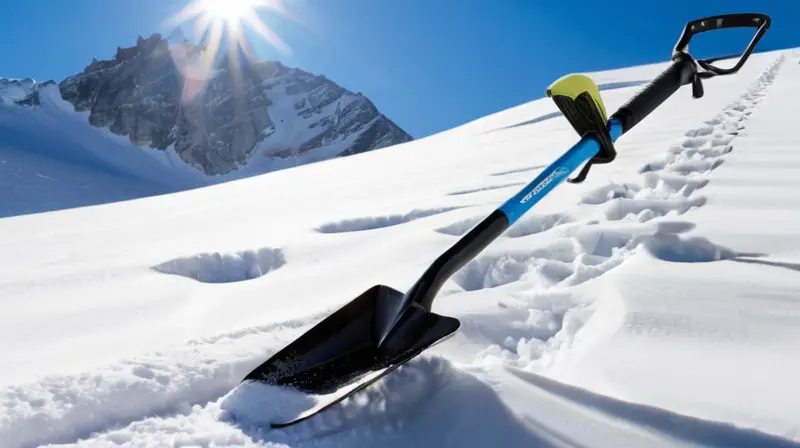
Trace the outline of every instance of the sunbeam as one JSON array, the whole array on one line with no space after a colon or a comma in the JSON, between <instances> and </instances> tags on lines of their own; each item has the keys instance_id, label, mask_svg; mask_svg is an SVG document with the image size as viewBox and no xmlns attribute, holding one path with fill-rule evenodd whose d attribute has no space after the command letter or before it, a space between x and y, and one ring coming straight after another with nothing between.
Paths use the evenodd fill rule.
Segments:
<instances>
[{"instance_id":1,"label":"sunbeam","mask_svg":"<svg viewBox=\"0 0 800 448\"><path fill-rule=\"evenodd\" d=\"M284 0L194 0L165 22L167 26L174 27L190 23L195 38L200 39L204 46L202 54L196 57L190 57L181 48L173 52L176 63L184 76L186 83L184 99L192 98L202 89L204 82L212 73L215 60L224 42L229 56L228 68L235 78L241 62L239 56L240 52L249 57L253 57L252 47L245 31L247 27L275 48L284 53L291 53L291 48L259 17L258 9L268 9L277 13L282 17L297 21L295 16L291 13Z\"/></svg>"},{"instance_id":2,"label":"sunbeam","mask_svg":"<svg viewBox=\"0 0 800 448\"><path fill-rule=\"evenodd\" d=\"M231 36L242 41L246 39L242 28L243 24L249 25L257 34L278 49L284 52L290 52L290 47L262 21L257 12L258 9L266 8L278 13L285 18L295 19L283 0L194 0L169 20L169 25L176 26L189 21L194 21L196 35L201 35L216 27L224 27Z\"/></svg>"}]
</instances>

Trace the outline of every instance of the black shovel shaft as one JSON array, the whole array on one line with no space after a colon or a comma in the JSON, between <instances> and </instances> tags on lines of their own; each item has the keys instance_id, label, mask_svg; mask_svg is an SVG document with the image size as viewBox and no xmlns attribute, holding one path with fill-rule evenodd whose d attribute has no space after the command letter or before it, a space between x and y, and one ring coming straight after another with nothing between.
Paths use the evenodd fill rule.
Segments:
<instances>
[{"instance_id":1,"label":"black shovel shaft","mask_svg":"<svg viewBox=\"0 0 800 448\"><path fill-rule=\"evenodd\" d=\"M505 231L510 225L507 215L500 210L495 210L435 260L406 294L407 303L417 303L429 311L435 297L444 283L457 271L476 256ZM646 87L617 111L610 119L620 121L624 132L628 131L648 115L679 89L682 85L690 83L697 70L694 60L689 55L679 54L673 63Z\"/></svg>"},{"instance_id":2,"label":"black shovel shaft","mask_svg":"<svg viewBox=\"0 0 800 448\"><path fill-rule=\"evenodd\" d=\"M435 297L446 280L482 251L509 227L509 220L506 214L499 210L495 210L435 260L412 287L406 296L409 303L417 303L429 311ZM677 56L673 63L645 88L617 111L611 118L619 121L623 128L623 133L629 130L642 120L679 89L682 85L690 83L696 72L696 64L690 56L683 54Z\"/></svg>"},{"instance_id":3,"label":"black shovel shaft","mask_svg":"<svg viewBox=\"0 0 800 448\"><path fill-rule=\"evenodd\" d=\"M407 296L410 300L423 306L426 310L430 310L434 298L444 283L450 277L476 256L509 227L509 220L503 212L495 210L435 260L408 292Z\"/></svg>"}]
</instances>

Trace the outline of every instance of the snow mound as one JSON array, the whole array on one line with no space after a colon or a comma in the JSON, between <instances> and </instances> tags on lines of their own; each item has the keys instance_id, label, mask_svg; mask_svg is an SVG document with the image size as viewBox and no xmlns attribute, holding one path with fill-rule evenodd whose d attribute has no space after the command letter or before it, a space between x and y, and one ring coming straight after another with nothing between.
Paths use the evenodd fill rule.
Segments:
<instances>
[{"instance_id":1,"label":"snow mound","mask_svg":"<svg viewBox=\"0 0 800 448\"><path fill-rule=\"evenodd\" d=\"M392 374L373 384L363 391L347 399L329 411L299 424L312 427L315 432L331 430L353 422L367 422L377 418L387 423L413 412L417 405L430 399L430 394L441 387L452 373L452 369L446 361L436 358L423 357L399 368ZM243 427L266 426L278 419L289 419L294 417L301 411L313 405L314 397L258 383L248 383L239 387L222 401L221 407L231 416L231 420ZM403 425L398 420L392 424ZM292 428L285 431L296 431Z\"/></svg>"},{"instance_id":2,"label":"snow mound","mask_svg":"<svg viewBox=\"0 0 800 448\"><path fill-rule=\"evenodd\" d=\"M221 416L223 420L246 429L268 431L272 423L289 420L314 404L313 398L290 388L272 386L257 382L248 381L239 385L220 400L220 408L223 412Z\"/></svg>"}]
</instances>

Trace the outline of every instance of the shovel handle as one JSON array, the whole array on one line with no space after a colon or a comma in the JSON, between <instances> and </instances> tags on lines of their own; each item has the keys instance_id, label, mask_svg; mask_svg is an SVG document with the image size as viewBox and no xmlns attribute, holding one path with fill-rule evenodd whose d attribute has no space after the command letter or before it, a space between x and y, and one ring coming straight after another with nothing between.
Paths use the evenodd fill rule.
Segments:
<instances>
[{"instance_id":1,"label":"shovel handle","mask_svg":"<svg viewBox=\"0 0 800 448\"><path fill-rule=\"evenodd\" d=\"M697 72L697 65L692 57L684 53L678 53L670 66L661 73L642 90L616 111L610 118L619 120L622 124L622 131L624 134L639 123L672 95L682 86L692 82Z\"/></svg>"}]
</instances>

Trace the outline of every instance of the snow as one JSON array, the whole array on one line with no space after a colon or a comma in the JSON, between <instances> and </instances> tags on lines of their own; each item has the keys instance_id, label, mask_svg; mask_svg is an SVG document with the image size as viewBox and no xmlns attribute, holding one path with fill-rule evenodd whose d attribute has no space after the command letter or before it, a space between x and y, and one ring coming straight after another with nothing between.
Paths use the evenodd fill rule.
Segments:
<instances>
[{"instance_id":1,"label":"snow","mask_svg":"<svg viewBox=\"0 0 800 448\"><path fill-rule=\"evenodd\" d=\"M301 154L275 157L273 153L295 147L313 138L326 128L320 126L309 128L314 121L334 114L337 107L344 107L354 101L356 96L348 95L306 118L296 114L293 104L306 94L287 95L280 87L268 93L273 103L267 110L276 127L271 137L263 140L246 165L226 175L207 176L181 160L172 147L160 150L135 146L124 136L118 136L103 128L95 128L88 123L89 112L75 112L73 106L62 98L56 84L39 84L30 79L0 78L0 218L131 200L178 192L262 174L268 172L336 157L352 145L364 131L356 132ZM14 102L28 98L35 91L39 92L40 105L20 107Z\"/></svg>"},{"instance_id":2,"label":"snow","mask_svg":"<svg viewBox=\"0 0 800 448\"><path fill-rule=\"evenodd\" d=\"M620 155L613 164L595 166L585 184L563 184L445 284L432 310L462 320L460 331L352 399L294 427L272 431L267 423L294 415L313 405L313 398L288 390L238 382L252 369L333 310L376 283L406 290L435 258L578 139L550 100L538 99L430 137L380 150L179 192L194 179L140 153L98 130L91 135L54 108L4 114L1 121L10 133L45 124L49 131L76 136L68 152L46 132L19 152L39 159L6 159L14 150L0 150L4 161L25 169L25 182L35 182L35 173L60 180L88 175L95 192L161 187L157 196L80 207L81 195L62 210L0 218L0 411L0 438L4 447L65 446L221 446L320 447L357 446L800 446L800 360L800 269L799 156L794 109L800 90L800 54L794 49L755 54L738 75L706 81L704 99L692 99L688 85L616 143ZM607 108L612 112L665 67L664 63L589 74L602 84ZM98 138L119 146L121 162L103 159ZM68 201L66 190L53 188L29 200ZM0 180L13 188L20 185L7 166ZM2 204L16 197L3 188Z\"/></svg>"},{"instance_id":3,"label":"snow","mask_svg":"<svg viewBox=\"0 0 800 448\"><path fill-rule=\"evenodd\" d=\"M0 103L0 217L100 204L174 192L206 185L211 183L180 160L174 151L146 151L131 144L126 137L115 136L107 130L92 127L88 122L88 113L76 113L70 104L61 98L57 84L39 86L40 106L24 107Z\"/></svg>"},{"instance_id":4,"label":"snow","mask_svg":"<svg viewBox=\"0 0 800 448\"><path fill-rule=\"evenodd\" d=\"M319 93L318 89L329 89L330 87L326 85L310 92L289 93L289 83L296 79L279 77L277 82L270 81L266 83L269 90L270 106L268 106L268 113L273 124L265 133L268 138L262 141L254 151L254 155L245 167L239 172L239 177L316 162L333 158L348 149L373 122L363 123L363 130L334 140L323 142L322 146L299 153L297 149L307 142L317 137L326 130L325 126L314 124L327 116L339 120L340 111L357 100L358 96L347 94L323 107L316 113L299 113L308 110L312 94ZM302 110L295 107L300 104L306 105Z\"/></svg>"},{"instance_id":5,"label":"snow","mask_svg":"<svg viewBox=\"0 0 800 448\"><path fill-rule=\"evenodd\" d=\"M9 78L0 78L0 106L7 105L12 105L19 101L23 101L35 92L35 87L37 83L32 79L28 78L23 79Z\"/></svg>"}]
</instances>

